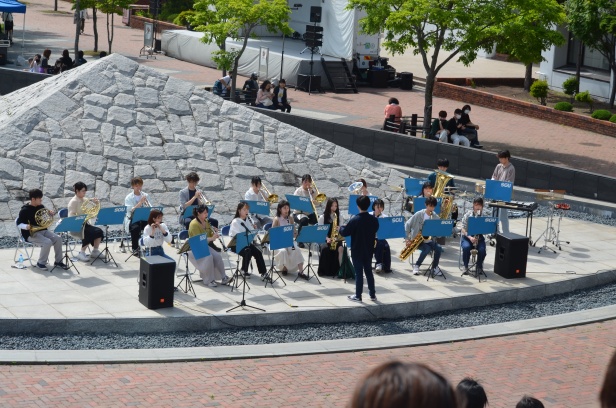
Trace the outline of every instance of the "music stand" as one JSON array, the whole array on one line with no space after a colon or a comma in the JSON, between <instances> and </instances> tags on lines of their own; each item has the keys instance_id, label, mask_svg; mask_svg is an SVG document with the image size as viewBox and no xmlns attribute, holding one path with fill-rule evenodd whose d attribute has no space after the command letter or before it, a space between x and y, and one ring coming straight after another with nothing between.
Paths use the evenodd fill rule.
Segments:
<instances>
[{"instance_id":1,"label":"music stand","mask_svg":"<svg viewBox=\"0 0 616 408\"><path fill-rule=\"evenodd\" d=\"M207 238L207 234L201 234L196 236L195 236L188 239L189 246L187 250L191 250L196 260L209 256L210 252ZM187 262L186 266L185 273L180 281L176 287L182 291L187 294L190 291L196 298L196 294L193 287L188 267L188 254L187 256ZM184 283L184 288L182 288L182 283ZM203 245L203 241L205 241L205 245Z\"/></svg>"},{"instance_id":2,"label":"music stand","mask_svg":"<svg viewBox=\"0 0 616 408\"><path fill-rule=\"evenodd\" d=\"M454 220L449 219L447 220L428 220L424 221L422 232L422 236L431 236L433 241L438 237L448 236L451 235L454 223ZM429 282L430 278L435 279L434 270L433 264L432 263L424 275L424 277L427 273L427 279ZM442 275L446 280L446 276L441 268Z\"/></svg>"},{"instance_id":3,"label":"music stand","mask_svg":"<svg viewBox=\"0 0 616 408\"><path fill-rule=\"evenodd\" d=\"M287 200L290 204L290 209L303 212L307 214L310 214L314 212L314 210L309 197L295 195L287 194L285 196Z\"/></svg>"},{"instance_id":4,"label":"music stand","mask_svg":"<svg viewBox=\"0 0 616 408\"><path fill-rule=\"evenodd\" d=\"M277 270L274 265L275 253L276 250L284 250L287 248L294 247L293 238L294 229L293 225L288 225L270 228L263 240L269 239L269 242L271 254L271 265L265 276L265 288L269 282L272 286L279 278L286 287L286 283L282 277L280 271ZM272 279L275 272L277 275L276 279Z\"/></svg>"},{"instance_id":5,"label":"music stand","mask_svg":"<svg viewBox=\"0 0 616 408\"><path fill-rule=\"evenodd\" d=\"M315 277L319 284L321 283L311 264L312 254L312 244L321 244L326 242L327 235L329 231L330 225L324 224L325 225L304 226L301 230L296 240L299 243L308 244L309 253L307 265L304 268L302 272L307 271L306 273L308 282L311 278L310 273ZM298 274L294 282L301 276Z\"/></svg>"},{"instance_id":6,"label":"music stand","mask_svg":"<svg viewBox=\"0 0 616 408\"><path fill-rule=\"evenodd\" d=\"M113 261L116 267L118 266L108 247L108 230L110 225L122 225L126 214L126 206L119 206L117 207L109 207L100 209L97 218L96 224L101 225L105 227L105 247L91 263L92 266L96 260L100 260L106 264Z\"/></svg>"},{"instance_id":7,"label":"music stand","mask_svg":"<svg viewBox=\"0 0 616 408\"><path fill-rule=\"evenodd\" d=\"M423 185L428 179L418 179L409 177L404 179L405 191L407 196L419 196L422 191Z\"/></svg>"},{"instance_id":8,"label":"music stand","mask_svg":"<svg viewBox=\"0 0 616 408\"><path fill-rule=\"evenodd\" d=\"M495 234L497 229L498 219L497 217L470 217L468 220L468 228L467 235L475 236L476 235L482 235ZM479 279L480 283L482 274L487 280L487 276L484 271L478 272L477 267L477 262L476 258L478 249L474 248L471 251L471 260L472 264L469 267L463 274L468 274ZM485 244L485 237L484 242Z\"/></svg>"},{"instance_id":9,"label":"music stand","mask_svg":"<svg viewBox=\"0 0 616 408\"><path fill-rule=\"evenodd\" d=\"M415 197L413 200L413 209L415 213L426 208L425 203L426 197ZM436 198L437 202L437 204L434 210L435 214L440 214L442 199L443 198Z\"/></svg>"},{"instance_id":10,"label":"music stand","mask_svg":"<svg viewBox=\"0 0 616 408\"><path fill-rule=\"evenodd\" d=\"M248 252L242 255L242 252L249 251L249 245L253 240L256 234L252 233L249 233L248 229L243 233L239 233L234 236L229 245L232 246L235 240L236 252L239 256L249 256ZM241 273L240 275L239 262L239 258L238 260L235 273L236 280L241 274L243 285L242 298L241 302L238 302L238 305L226 311L227 313L241 307L247 307L265 312L265 310L260 308L255 307L247 304L245 300L245 295L247 283L245 274ZM231 289L233 291L233 285Z\"/></svg>"},{"instance_id":11,"label":"music stand","mask_svg":"<svg viewBox=\"0 0 616 408\"><path fill-rule=\"evenodd\" d=\"M356 202L357 198L361 196L357 195L353 194L349 196L348 213L350 215L355 215L360 213L359 209ZM379 197L370 195L371 196L368 196L370 200L370 205L371 207L374 202L374 201L378 199L378 198Z\"/></svg>"},{"instance_id":12,"label":"music stand","mask_svg":"<svg viewBox=\"0 0 616 408\"><path fill-rule=\"evenodd\" d=\"M65 239L65 253L63 257L64 264L67 266L62 269L68 270L74 267L78 274L80 274L74 263L68 255L69 239L69 233L79 233L82 231L83 225L87 216L85 214L77 216L62 218L59 223L55 228L54 233L64 233ZM54 266L50 272L53 272L57 266L54 263Z\"/></svg>"},{"instance_id":13,"label":"music stand","mask_svg":"<svg viewBox=\"0 0 616 408\"><path fill-rule=\"evenodd\" d=\"M406 236L405 227L404 229L405 219L401 216L396 217L378 217L379 227L377 234L377 239L382 239L405 238Z\"/></svg>"},{"instance_id":14,"label":"music stand","mask_svg":"<svg viewBox=\"0 0 616 408\"><path fill-rule=\"evenodd\" d=\"M140 207L135 209L134 210L129 225L129 234L130 232L130 224L143 221L147 221L150 213L152 209L157 209L162 212L163 207ZM124 261L126 262L135 254L132 250L130 256Z\"/></svg>"}]
</instances>

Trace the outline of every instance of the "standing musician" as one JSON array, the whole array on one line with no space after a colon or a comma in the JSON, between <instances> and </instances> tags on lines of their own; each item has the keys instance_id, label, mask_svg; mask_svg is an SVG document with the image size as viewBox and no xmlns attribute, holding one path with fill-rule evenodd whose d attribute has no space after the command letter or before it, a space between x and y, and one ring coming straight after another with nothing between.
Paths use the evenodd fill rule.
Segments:
<instances>
[{"instance_id":1,"label":"standing musician","mask_svg":"<svg viewBox=\"0 0 616 408\"><path fill-rule=\"evenodd\" d=\"M390 248L388 242L384 239L380 239L376 238L376 244L374 248L374 256L376 261L376 265L375 270L377 273L384 272L388 273L392 272L391 269L391 253ZM381 199L376 199L372 205L373 215L378 218L384 216L383 212L384 210L384 201Z\"/></svg>"},{"instance_id":2,"label":"standing musician","mask_svg":"<svg viewBox=\"0 0 616 408\"><path fill-rule=\"evenodd\" d=\"M184 209L189 206L194 205L207 204L204 202L199 202L201 197L205 198L203 191L197 189L197 184L199 183L200 179L196 172L189 172L185 178L189 186L179 191L180 215L180 224L185 226L186 230L194 217L190 214L185 214ZM208 220L212 227L216 229L218 228L219 224L218 220L210 217ZM221 249L212 241L209 246L216 251L220 253Z\"/></svg>"},{"instance_id":3,"label":"standing musician","mask_svg":"<svg viewBox=\"0 0 616 408\"><path fill-rule=\"evenodd\" d=\"M511 156L509 150L502 150L497 155L499 163L496 167L491 178L493 180L506 181L514 183L515 179L515 169L513 165L510 161ZM499 218L501 226L501 231L504 233L509 233L509 226L508 213L507 209L501 208L499 211Z\"/></svg>"},{"instance_id":4,"label":"standing musician","mask_svg":"<svg viewBox=\"0 0 616 408\"><path fill-rule=\"evenodd\" d=\"M335 215L337 225L341 226L341 220L337 198L329 198L327 201L324 212L319 218L318 223L321 225L330 225L327 239L325 244L321 244L321 249L318 268L317 272L319 276L332 276L337 277L342 261L344 248L341 241L337 242L332 250L332 234L336 233L339 231L334 231L332 226ZM301 274L300 277L305 278Z\"/></svg>"},{"instance_id":5,"label":"standing musician","mask_svg":"<svg viewBox=\"0 0 616 408\"><path fill-rule=\"evenodd\" d=\"M425 220L433 219L436 220L441 219L434 212L437 202L436 198L430 196L425 199L425 209L418 211L405 223L405 228L407 236L406 243L407 245L422 231ZM434 252L433 259L434 275L437 276L443 275L438 265L442 251L442 247L431 237L424 237L424 240L419 247L421 253L417 259L413 267L413 275L420 275L419 268L426 257L432 249Z\"/></svg>"},{"instance_id":6,"label":"standing musician","mask_svg":"<svg viewBox=\"0 0 616 408\"><path fill-rule=\"evenodd\" d=\"M254 201L266 201L269 195L261 190L262 186L262 182L260 176L254 176L251 180L251 187L246 191L245 196L245 200ZM271 217L257 214L252 214L251 216L255 223L258 228L263 228L264 225L273 221Z\"/></svg>"},{"instance_id":7,"label":"standing musician","mask_svg":"<svg viewBox=\"0 0 616 408\"><path fill-rule=\"evenodd\" d=\"M38 211L45 208L42 204L43 192L39 189L33 189L29 191L30 203L23 205L20 211L16 222L24 239L28 242L42 246L36 266L40 269L47 270L47 266L48 258L51 247L54 247L55 260L54 265L65 269L68 267L62 261L62 241L60 236L44 228L31 233L31 229L38 227L35 215ZM51 214L55 214L55 212L48 210Z\"/></svg>"},{"instance_id":8,"label":"standing musician","mask_svg":"<svg viewBox=\"0 0 616 408\"><path fill-rule=\"evenodd\" d=\"M255 232L253 227L250 223L246 221L249 211L249 207L248 203L240 202L237 207L234 218L231 223L229 234L232 238L238 234L252 233ZM254 244L250 243L250 245L242 250L240 254L242 257L242 265L241 269L245 277L250 277L251 274L248 270L251 260L254 256L256 262L258 271L261 276L264 276L266 272L266 267L262 253ZM235 245L229 247L232 251L237 253Z\"/></svg>"},{"instance_id":9,"label":"standing musician","mask_svg":"<svg viewBox=\"0 0 616 408\"><path fill-rule=\"evenodd\" d=\"M482 215L484 203L483 197L476 197L473 202L473 209L468 211L463 217L461 231L462 237L461 244L463 255L463 262L465 271L464 274L468 274L468 267L471 254L471 250L473 247L477 249L478 253L477 261L476 263L478 275L483 273L483 263L486 256L486 244L484 236L480 234L473 236L468 235L468 222L469 217L478 217Z\"/></svg>"},{"instance_id":10,"label":"standing musician","mask_svg":"<svg viewBox=\"0 0 616 408\"><path fill-rule=\"evenodd\" d=\"M366 179L361 178L357 180L362 183L362 186L359 192L359 195L365 196L369 196L370 195L368 190L367 188L367 184L365 180Z\"/></svg>"},{"instance_id":11,"label":"standing musician","mask_svg":"<svg viewBox=\"0 0 616 408\"><path fill-rule=\"evenodd\" d=\"M161 210L153 209L148 217L147 224L143 232L143 242L145 246L149 248L149 254L153 256L158 255L173 260L170 256L166 255L162 246L164 242L171 243L172 237L167 226L162 222L163 218L163 214Z\"/></svg>"},{"instance_id":12,"label":"standing musician","mask_svg":"<svg viewBox=\"0 0 616 408\"><path fill-rule=\"evenodd\" d=\"M152 207L151 202L148 194L142 191L143 181L141 177L138 176L131 179L131 188L134 190L125 197L125 205L127 210L124 225L125 231L130 233L132 249L133 254L138 254L139 248L139 239L143 230L147 224L147 221L142 221L132 222L133 211L137 208L146 207Z\"/></svg>"},{"instance_id":13,"label":"standing musician","mask_svg":"<svg viewBox=\"0 0 616 408\"><path fill-rule=\"evenodd\" d=\"M294 242L294 247L288 248L280 249L275 256L276 266L277 269L282 270L282 275L287 275L289 269L293 270L296 266L298 269L298 273L302 273L303 269L304 259L302 252L297 247ZM290 215L290 203L285 200L281 200L278 204L276 212L276 216L273 221L272 227L277 227L281 226L294 225L293 219Z\"/></svg>"},{"instance_id":14,"label":"standing musician","mask_svg":"<svg viewBox=\"0 0 616 408\"><path fill-rule=\"evenodd\" d=\"M220 279L222 285L229 285L234 279L226 276L224 264L221 254L215 251L210 251L210 255L204 258L196 259L191 249L188 253L188 257L191 263L199 272L204 284L210 287L217 287L216 279ZM210 243L219 238L219 234L211 225L208 220L208 207L204 204L193 208L193 220L189 223L188 232L189 237L193 237L198 235L207 234L207 241Z\"/></svg>"},{"instance_id":15,"label":"standing musician","mask_svg":"<svg viewBox=\"0 0 616 408\"><path fill-rule=\"evenodd\" d=\"M87 261L91 258L96 258L100 253L99 246L104 235L103 230L92 225L87 221L85 221L81 233L79 234L82 241L82 246L77 258L82 261ZM87 191L87 187L85 183L81 182L76 182L73 187L76 195L68 202L68 216L70 217L84 214L82 209ZM85 251L90 244L94 247L89 257L86 255Z\"/></svg>"}]
</instances>

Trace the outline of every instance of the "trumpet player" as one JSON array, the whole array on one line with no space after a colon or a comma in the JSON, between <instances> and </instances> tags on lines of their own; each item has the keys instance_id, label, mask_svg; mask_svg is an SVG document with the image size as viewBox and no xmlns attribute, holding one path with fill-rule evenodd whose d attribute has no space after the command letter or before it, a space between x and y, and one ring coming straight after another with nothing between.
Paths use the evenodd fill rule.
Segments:
<instances>
[{"instance_id":1,"label":"trumpet player","mask_svg":"<svg viewBox=\"0 0 616 408\"><path fill-rule=\"evenodd\" d=\"M425 220L433 219L436 220L441 219L436 215L434 211L437 205L437 201L435 197L430 196L425 199L425 209L416 212L405 224L405 230L407 235L406 244L410 244L413 239L422 231ZM430 251L434 251L433 260L434 275L439 276L443 274L438 265L442 251L442 247L431 237L424 237L424 240L418 248L421 252L413 267L413 275L420 275L419 268Z\"/></svg>"},{"instance_id":2,"label":"trumpet player","mask_svg":"<svg viewBox=\"0 0 616 408\"><path fill-rule=\"evenodd\" d=\"M53 265L66 269L66 265L62 261L62 241L60 236L50 231L46 228L39 229L31 234L31 229L39 226L36 220L36 212L45 208L42 204L43 192L39 189L31 189L29 193L30 202L21 207L16 223L24 239L29 242L41 246L40 254L36 266L42 270L47 270L47 263L51 247L54 246L55 261ZM51 214L55 214L55 211L48 210Z\"/></svg>"},{"instance_id":3,"label":"trumpet player","mask_svg":"<svg viewBox=\"0 0 616 408\"><path fill-rule=\"evenodd\" d=\"M87 261L91 258L96 258L100 253L99 246L104 235L103 230L92 225L87 221L85 221L81 233L79 234L82 241L82 246L77 258L82 261ZM84 214L82 209L87 191L87 185L82 182L78 182L73 185L75 196L68 202L68 215L70 217ZM89 245L93 245L93 249L89 257L85 252Z\"/></svg>"},{"instance_id":4,"label":"trumpet player","mask_svg":"<svg viewBox=\"0 0 616 408\"><path fill-rule=\"evenodd\" d=\"M137 254L139 250L139 239L143 230L147 224L147 221L139 221L133 222L132 219L133 213L136 208L147 207L151 207L151 202L148 194L142 191L143 181L141 177L138 176L131 179L131 188L134 190L125 197L125 204L127 211L124 226L126 232L130 233L131 239L131 245L133 253Z\"/></svg>"},{"instance_id":5,"label":"trumpet player","mask_svg":"<svg viewBox=\"0 0 616 408\"><path fill-rule=\"evenodd\" d=\"M196 189L200 179L196 172L191 172L186 175L185 179L189 186L179 191L180 220L180 224L188 229L191 222L195 217L191 214L185 214L185 208L194 205L198 205L205 204L205 196L203 191ZM218 229L219 223L217 219L209 217L208 221L213 228ZM222 251L213 241L209 242L209 246L217 252Z\"/></svg>"},{"instance_id":6,"label":"trumpet player","mask_svg":"<svg viewBox=\"0 0 616 408\"><path fill-rule=\"evenodd\" d=\"M246 191L245 196L245 200L254 201L267 201L269 195L262 188L262 182L260 176L254 176L251 180L251 184L250 188ZM250 214L255 223L257 228L263 228L264 225L268 223L272 223L273 219L271 217L257 214Z\"/></svg>"},{"instance_id":7,"label":"trumpet player","mask_svg":"<svg viewBox=\"0 0 616 408\"><path fill-rule=\"evenodd\" d=\"M468 236L468 221L470 217L477 217L481 216L483 211L484 201L482 197L478 197L473 200L473 209L468 211L463 217L461 232L462 236L461 245L463 254L464 274L468 274L469 262L471 255L471 251L474 247L478 251L477 254L476 266L478 275L483 273L483 263L486 256L486 243L483 235Z\"/></svg>"}]
</instances>

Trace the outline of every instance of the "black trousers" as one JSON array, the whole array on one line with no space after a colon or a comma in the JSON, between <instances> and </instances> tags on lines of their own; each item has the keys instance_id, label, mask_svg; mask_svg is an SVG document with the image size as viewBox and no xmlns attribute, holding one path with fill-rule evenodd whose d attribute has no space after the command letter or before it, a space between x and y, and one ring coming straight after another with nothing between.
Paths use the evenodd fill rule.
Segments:
<instances>
[{"instance_id":1,"label":"black trousers","mask_svg":"<svg viewBox=\"0 0 616 408\"><path fill-rule=\"evenodd\" d=\"M251 259L254 257L256 262L258 271L260 275L266 274L267 270L263 256L262 252L258 249L252 244L242 250L239 255L242 257L242 265L241 267L242 271L247 272L249 269ZM235 246L229 248L235 253L236 248Z\"/></svg>"},{"instance_id":2,"label":"black trousers","mask_svg":"<svg viewBox=\"0 0 616 408\"><path fill-rule=\"evenodd\" d=\"M84 228L84 237L82 241L82 248L93 244L96 239L101 238L101 240L104 236L103 230L90 224L86 224Z\"/></svg>"},{"instance_id":3,"label":"black trousers","mask_svg":"<svg viewBox=\"0 0 616 408\"><path fill-rule=\"evenodd\" d=\"M139 239L141 236L142 232L147 224L147 221L138 221L129 225L129 231L131 236L131 240L132 250L134 251L139 249Z\"/></svg>"}]
</instances>

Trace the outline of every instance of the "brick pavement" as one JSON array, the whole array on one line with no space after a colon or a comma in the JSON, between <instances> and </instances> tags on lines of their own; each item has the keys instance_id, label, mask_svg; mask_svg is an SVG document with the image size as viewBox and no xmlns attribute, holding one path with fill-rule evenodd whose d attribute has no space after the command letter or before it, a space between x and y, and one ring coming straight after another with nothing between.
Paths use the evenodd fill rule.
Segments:
<instances>
[{"instance_id":1,"label":"brick pavement","mask_svg":"<svg viewBox=\"0 0 616 408\"><path fill-rule=\"evenodd\" d=\"M60 365L32 365L0 366L0 406L20 407L41 406L49 407L140 406L156 407L160 406L285 407L344 407L358 379L369 369L382 362L392 359L425 362L454 382L469 374L484 384L492 408L513 407L524 393L532 394L543 401L547 407L598 407L597 398L606 366L616 346L613 334L616 329L616 320L528 334L427 346L360 352L224 361L150 364Z\"/></svg>"}]
</instances>

